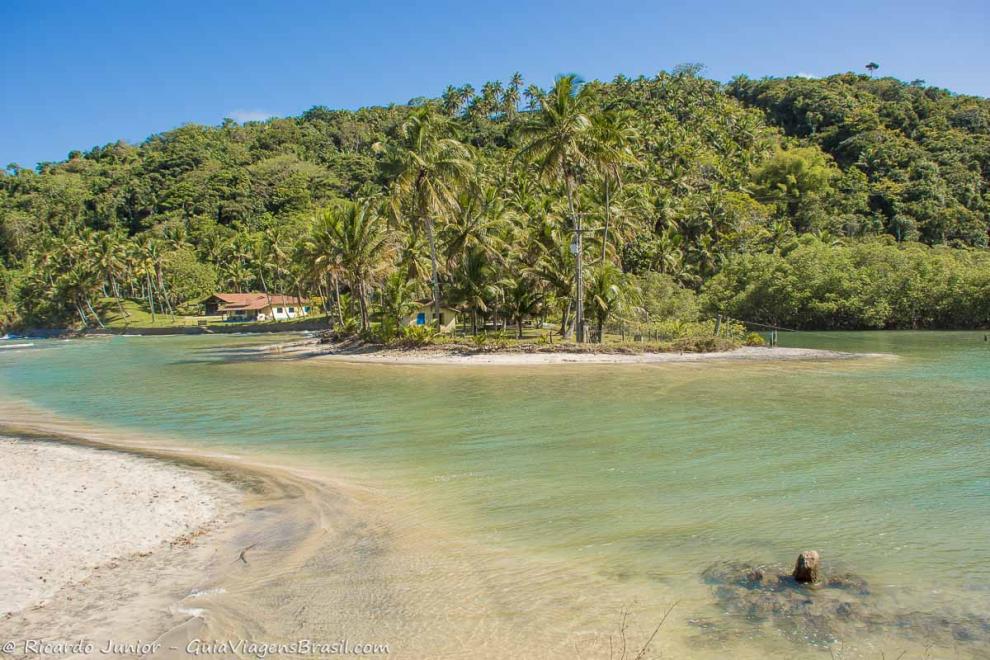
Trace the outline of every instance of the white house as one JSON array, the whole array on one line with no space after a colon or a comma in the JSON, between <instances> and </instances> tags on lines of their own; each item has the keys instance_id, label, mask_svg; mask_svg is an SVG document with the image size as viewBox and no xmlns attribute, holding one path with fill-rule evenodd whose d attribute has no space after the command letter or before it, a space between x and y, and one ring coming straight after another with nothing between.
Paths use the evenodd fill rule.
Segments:
<instances>
[{"instance_id":1,"label":"white house","mask_svg":"<svg viewBox=\"0 0 990 660\"><path fill-rule=\"evenodd\" d=\"M204 302L206 315L222 315L227 321L253 321L288 320L308 315L312 309L302 298L253 292L251 293L216 293Z\"/></svg>"}]
</instances>

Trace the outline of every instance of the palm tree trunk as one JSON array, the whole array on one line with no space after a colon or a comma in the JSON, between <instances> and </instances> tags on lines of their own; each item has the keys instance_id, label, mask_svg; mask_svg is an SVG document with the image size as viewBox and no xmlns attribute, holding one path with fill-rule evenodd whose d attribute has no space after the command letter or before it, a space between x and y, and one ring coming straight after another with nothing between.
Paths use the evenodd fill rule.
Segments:
<instances>
[{"instance_id":1,"label":"palm tree trunk","mask_svg":"<svg viewBox=\"0 0 990 660\"><path fill-rule=\"evenodd\" d=\"M170 316L171 316L173 321L175 320L174 310L169 300L167 288L166 288L162 274L158 269L157 274L158 284Z\"/></svg>"},{"instance_id":2,"label":"palm tree trunk","mask_svg":"<svg viewBox=\"0 0 990 660\"><path fill-rule=\"evenodd\" d=\"M272 311L272 316L276 321L274 308L272 307L271 296L268 289L264 275L264 269L259 267L259 274L263 289L266 295L267 302L268 306Z\"/></svg>"},{"instance_id":3,"label":"palm tree trunk","mask_svg":"<svg viewBox=\"0 0 990 660\"><path fill-rule=\"evenodd\" d=\"M114 276L111 273L110 277L111 283L111 287L119 309L123 317L128 317L129 315L124 308L122 304L122 301L118 285Z\"/></svg>"},{"instance_id":4,"label":"palm tree trunk","mask_svg":"<svg viewBox=\"0 0 990 660\"><path fill-rule=\"evenodd\" d=\"M434 322L439 324L441 304L438 279L437 258L432 219L427 215L425 218L425 223L430 250L431 260L431 276L434 300Z\"/></svg>"},{"instance_id":5,"label":"palm tree trunk","mask_svg":"<svg viewBox=\"0 0 990 660\"><path fill-rule=\"evenodd\" d=\"M86 302L87 307L101 328L105 329L107 327L103 323L96 311L94 309L88 296L87 295Z\"/></svg>"},{"instance_id":6,"label":"palm tree trunk","mask_svg":"<svg viewBox=\"0 0 990 660\"><path fill-rule=\"evenodd\" d=\"M147 296L149 304L150 311L152 316L152 321L155 323L156 319L154 302L152 294L152 287L150 275L149 271L146 270L145 275L146 275L147 291Z\"/></svg>"},{"instance_id":7,"label":"palm tree trunk","mask_svg":"<svg viewBox=\"0 0 990 660\"><path fill-rule=\"evenodd\" d=\"M569 211L574 224L576 245L575 264L576 271L575 286L575 305L576 339L579 344L585 342L584 329L583 290L583 235L580 215L575 212L573 184L571 177L567 175L565 184L567 195Z\"/></svg>"},{"instance_id":8,"label":"palm tree trunk","mask_svg":"<svg viewBox=\"0 0 990 660\"><path fill-rule=\"evenodd\" d=\"M359 305L362 331L367 331L369 327L369 320L368 311L367 296L364 282L360 282L355 287L351 287L353 291L356 287L359 299Z\"/></svg>"},{"instance_id":9,"label":"palm tree trunk","mask_svg":"<svg viewBox=\"0 0 990 660\"><path fill-rule=\"evenodd\" d=\"M344 311L340 304L340 280L337 279L336 273L333 277L333 285L334 305L337 309L337 320L340 321L340 326L344 327Z\"/></svg>"},{"instance_id":10,"label":"palm tree trunk","mask_svg":"<svg viewBox=\"0 0 990 660\"><path fill-rule=\"evenodd\" d=\"M339 280L335 274L332 275L334 285L335 305L339 323L342 328L344 323L343 313L340 300L340 295Z\"/></svg>"},{"instance_id":11,"label":"palm tree trunk","mask_svg":"<svg viewBox=\"0 0 990 660\"><path fill-rule=\"evenodd\" d=\"M605 218L603 234L602 248L601 263L604 264L607 256L608 235L610 219L610 180L606 174L605 181Z\"/></svg>"},{"instance_id":12,"label":"palm tree trunk","mask_svg":"<svg viewBox=\"0 0 990 660\"><path fill-rule=\"evenodd\" d=\"M561 325L561 329L560 334L562 339L566 339L568 336L568 322L570 315L571 307L573 303L573 299L569 297L567 306L564 309L562 316Z\"/></svg>"},{"instance_id":13,"label":"palm tree trunk","mask_svg":"<svg viewBox=\"0 0 990 660\"><path fill-rule=\"evenodd\" d=\"M88 320L83 311L81 306L79 305L77 297L72 300L83 323L84 327L88 327L89 325Z\"/></svg>"}]
</instances>

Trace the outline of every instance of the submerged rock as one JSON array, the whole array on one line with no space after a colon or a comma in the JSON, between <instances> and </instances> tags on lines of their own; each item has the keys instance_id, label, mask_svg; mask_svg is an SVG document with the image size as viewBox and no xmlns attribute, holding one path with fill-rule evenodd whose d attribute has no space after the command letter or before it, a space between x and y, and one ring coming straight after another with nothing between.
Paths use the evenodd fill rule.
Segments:
<instances>
[{"instance_id":1,"label":"submerged rock","mask_svg":"<svg viewBox=\"0 0 990 660\"><path fill-rule=\"evenodd\" d=\"M933 614L906 610L895 605L892 600L877 598L863 577L850 573L827 575L818 561L817 575L812 582L799 581L798 575L806 579L815 573L809 569L806 553L802 553L793 572L780 565L725 562L713 564L702 573L702 579L711 586L718 606L729 618L703 620L705 635L719 637L718 627L738 629L738 625L770 626L796 642L823 646L872 634L883 635L894 634L938 645L952 646L957 643L990 644L990 621L988 617L967 612ZM803 557L805 571L800 571Z\"/></svg>"},{"instance_id":2,"label":"submerged rock","mask_svg":"<svg viewBox=\"0 0 990 660\"><path fill-rule=\"evenodd\" d=\"M811 550L802 552L798 557L796 563L792 576L798 583L816 584L820 582L820 554L816 551Z\"/></svg>"}]
</instances>

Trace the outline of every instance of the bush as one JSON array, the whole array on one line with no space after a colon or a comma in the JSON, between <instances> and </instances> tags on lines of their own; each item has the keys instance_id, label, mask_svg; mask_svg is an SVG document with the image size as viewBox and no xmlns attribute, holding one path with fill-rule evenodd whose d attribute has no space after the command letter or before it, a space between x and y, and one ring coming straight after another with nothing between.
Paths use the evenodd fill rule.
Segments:
<instances>
[{"instance_id":1,"label":"bush","mask_svg":"<svg viewBox=\"0 0 990 660\"><path fill-rule=\"evenodd\" d=\"M675 319L687 321L694 321L699 318L700 306L697 296L693 290L683 287L669 275L655 272L648 272L638 276L631 276L630 282L639 294L638 305L646 315L646 319Z\"/></svg>"},{"instance_id":2,"label":"bush","mask_svg":"<svg viewBox=\"0 0 990 660\"><path fill-rule=\"evenodd\" d=\"M402 328L398 338L394 343L404 347L413 348L427 346L434 343L436 336L436 331L431 325L409 325Z\"/></svg>"},{"instance_id":3,"label":"bush","mask_svg":"<svg viewBox=\"0 0 990 660\"><path fill-rule=\"evenodd\" d=\"M484 332L474 335L473 340L476 347L484 349L493 348L491 349L505 348L508 344L508 340L504 331L499 331L494 333L490 333Z\"/></svg>"},{"instance_id":4,"label":"bush","mask_svg":"<svg viewBox=\"0 0 990 660\"><path fill-rule=\"evenodd\" d=\"M751 332L747 334L744 340L744 344L747 346L764 346L766 342L765 341L762 335L756 332Z\"/></svg>"}]
</instances>

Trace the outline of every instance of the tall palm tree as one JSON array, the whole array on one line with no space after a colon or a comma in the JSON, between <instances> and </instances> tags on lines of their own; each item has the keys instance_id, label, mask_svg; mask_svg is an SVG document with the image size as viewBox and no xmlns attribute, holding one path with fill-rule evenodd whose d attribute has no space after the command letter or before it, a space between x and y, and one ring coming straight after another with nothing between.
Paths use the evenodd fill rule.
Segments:
<instances>
[{"instance_id":1,"label":"tall palm tree","mask_svg":"<svg viewBox=\"0 0 990 660\"><path fill-rule=\"evenodd\" d=\"M118 283L118 278L123 270L126 256L123 239L118 232L98 232L91 245L91 253L95 268L110 286L110 292L116 301L122 318L129 316L122 304Z\"/></svg>"},{"instance_id":2,"label":"tall palm tree","mask_svg":"<svg viewBox=\"0 0 990 660\"><path fill-rule=\"evenodd\" d=\"M134 245L133 254L135 275L143 280L141 285L144 290L153 322L156 320L155 293L155 283L158 271L158 263L156 257L156 249L153 239L145 233Z\"/></svg>"},{"instance_id":3,"label":"tall palm tree","mask_svg":"<svg viewBox=\"0 0 990 660\"><path fill-rule=\"evenodd\" d=\"M429 104L414 111L399 128L397 139L386 146L384 170L399 195L409 198L415 215L414 229L421 227L425 229L430 249L432 287L435 319L439 322L441 303L434 224L439 217L454 206L457 192L470 178L473 172L470 150L455 138L450 118L440 114Z\"/></svg>"},{"instance_id":4,"label":"tall palm tree","mask_svg":"<svg viewBox=\"0 0 990 660\"><path fill-rule=\"evenodd\" d=\"M561 338L566 336L574 300L573 296L574 282L574 257L569 250L566 242L556 242L550 245L539 243L540 249L540 254L532 270L533 274L550 290L561 304L561 323L560 332Z\"/></svg>"},{"instance_id":5,"label":"tall palm tree","mask_svg":"<svg viewBox=\"0 0 990 660\"><path fill-rule=\"evenodd\" d=\"M479 313L487 313L489 309L489 301L498 298L501 293L496 282L496 271L491 262L490 257L481 247L476 246L467 250L454 275L454 294L457 298L471 313L472 334L477 334Z\"/></svg>"},{"instance_id":6,"label":"tall palm tree","mask_svg":"<svg viewBox=\"0 0 990 660\"><path fill-rule=\"evenodd\" d=\"M542 177L550 182L563 180L568 204L568 211L575 234L575 307L577 314L577 342L584 342L583 313L583 233L580 215L575 207L576 192L581 179L582 170L593 163L594 149L592 139L593 119L595 115L594 100L590 88L583 86L575 74L557 77L554 87L539 99L539 110L520 128L524 143L517 154L520 159L535 166Z\"/></svg>"},{"instance_id":7,"label":"tall palm tree","mask_svg":"<svg viewBox=\"0 0 990 660\"><path fill-rule=\"evenodd\" d=\"M369 288L381 279L387 269L394 250L386 225L377 211L368 201L362 202L343 202L325 211L319 221L320 225L319 232L325 232L334 258L339 264L352 292L359 299L361 330L368 331L370 324L368 301Z\"/></svg>"},{"instance_id":8,"label":"tall palm tree","mask_svg":"<svg viewBox=\"0 0 990 660\"><path fill-rule=\"evenodd\" d=\"M500 258L503 246L499 232L507 217L505 206L495 188L488 188L482 191L467 189L457 196L457 204L444 231L445 252L449 268L453 269L458 261L462 260L470 249L479 248L493 258Z\"/></svg>"},{"instance_id":9,"label":"tall palm tree","mask_svg":"<svg viewBox=\"0 0 990 660\"><path fill-rule=\"evenodd\" d=\"M518 112L518 108L521 97L521 91L523 84L523 79L521 73L515 72L511 78L506 88L502 98L503 110L510 121L513 120Z\"/></svg>"},{"instance_id":10,"label":"tall palm tree","mask_svg":"<svg viewBox=\"0 0 990 660\"><path fill-rule=\"evenodd\" d=\"M593 150L592 158L604 188L604 222L601 259L604 263L607 255L608 237L612 212L612 192L620 188L623 182L623 167L638 163L632 148L639 135L632 124L633 115L629 110L609 109L596 114L593 118L592 137Z\"/></svg>"}]
</instances>

